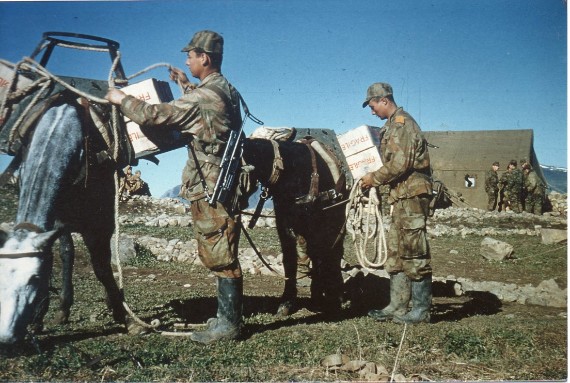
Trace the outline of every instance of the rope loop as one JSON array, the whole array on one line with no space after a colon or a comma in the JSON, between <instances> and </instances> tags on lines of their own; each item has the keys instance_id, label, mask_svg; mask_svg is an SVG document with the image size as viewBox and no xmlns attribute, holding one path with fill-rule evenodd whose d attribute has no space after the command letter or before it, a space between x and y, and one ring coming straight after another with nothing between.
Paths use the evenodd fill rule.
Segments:
<instances>
[{"instance_id":1,"label":"rope loop","mask_svg":"<svg viewBox=\"0 0 570 383\"><path fill-rule=\"evenodd\" d=\"M375 187L369 189L368 195L364 194L359 182L355 182L349 197L349 202L346 207L347 232L351 235L355 249L358 262L364 269L374 269L381 268L385 263L387 259L387 253L386 234L381 211L381 202ZM373 245L374 252L372 258L366 255L369 245L369 240L374 240Z\"/></svg>"}]
</instances>

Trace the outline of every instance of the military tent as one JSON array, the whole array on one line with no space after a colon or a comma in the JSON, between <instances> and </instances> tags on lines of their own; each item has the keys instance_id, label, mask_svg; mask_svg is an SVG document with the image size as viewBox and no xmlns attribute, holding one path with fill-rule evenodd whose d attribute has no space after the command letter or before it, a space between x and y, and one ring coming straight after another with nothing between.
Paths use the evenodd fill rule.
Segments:
<instances>
[{"instance_id":1,"label":"military tent","mask_svg":"<svg viewBox=\"0 0 570 383\"><path fill-rule=\"evenodd\" d=\"M495 161L500 162L499 177L505 171L510 160L516 160L520 169L520 160L525 159L529 160L533 168L544 182L546 182L533 147L533 129L523 130L496 130L474 131L424 131L423 134L430 146L429 151L434 178L442 181L451 192L462 196L468 206L486 209L487 205L487 196L485 190L485 175Z\"/></svg>"}]
</instances>

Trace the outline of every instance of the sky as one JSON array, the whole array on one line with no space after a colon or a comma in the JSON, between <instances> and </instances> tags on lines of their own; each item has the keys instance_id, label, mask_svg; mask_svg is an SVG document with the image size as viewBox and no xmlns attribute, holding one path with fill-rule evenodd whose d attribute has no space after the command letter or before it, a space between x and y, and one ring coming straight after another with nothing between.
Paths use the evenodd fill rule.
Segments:
<instances>
[{"instance_id":1,"label":"sky","mask_svg":"<svg viewBox=\"0 0 570 383\"><path fill-rule=\"evenodd\" d=\"M128 76L156 63L167 63L184 69L185 54L180 51L197 31L207 29L219 32L225 41L222 72L244 97L252 113L270 127L326 128L341 134L364 124L382 127L384 123L362 106L367 87L373 82L389 82L393 87L395 101L412 115L424 131L460 131L516 129L534 129L534 149L541 164L567 168L567 130L567 6L564 0L398 0L295 0L279 1L257 0L220 0L180 1L157 1L26 2L0 1L0 58L13 62L31 54L45 31L81 33L119 41L123 67ZM46 68L55 74L107 80L111 59L100 53L56 49ZM158 155L159 166L142 159L136 167L149 184L152 194L158 197L179 183L187 155L185 148ZM166 68L158 68L131 81L135 82L151 78L168 81ZM0 171L5 168L11 157L0 154ZM248 135L258 126L250 122L244 127ZM181 97L177 85L170 83L175 98Z\"/></svg>"}]
</instances>

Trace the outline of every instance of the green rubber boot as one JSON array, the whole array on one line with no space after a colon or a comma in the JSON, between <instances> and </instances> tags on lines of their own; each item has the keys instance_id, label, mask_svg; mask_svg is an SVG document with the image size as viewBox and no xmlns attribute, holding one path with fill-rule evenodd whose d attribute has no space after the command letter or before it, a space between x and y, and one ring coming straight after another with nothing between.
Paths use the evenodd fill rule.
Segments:
<instances>
[{"instance_id":1,"label":"green rubber boot","mask_svg":"<svg viewBox=\"0 0 570 383\"><path fill-rule=\"evenodd\" d=\"M403 315L394 316L393 321L397 323L405 323L412 324L425 322L426 323L430 323L430 311L432 300L432 277L431 275L419 281L411 281L412 289L412 309L407 313Z\"/></svg>"},{"instance_id":2,"label":"green rubber boot","mask_svg":"<svg viewBox=\"0 0 570 383\"><path fill-rule=\"evenodd\" d=\"M368 316L369 316L378 321L385 321L390 320L397 315L403 315L406 313L411 294L411 284L409 279L403 271L395 274L390 274L390 304L381 310L377 310L377 309L369 311Z\"/></svg>"},{"instance_id":3,"label":"green rubber boot","mask_svg":"<svg viewBox=\"0 0 570 383\"><path fill-rule=\"evenodd\" d=\"M237 339L240 335L242 323L243 280L243 278L218 278L218 308L216 318L210 318L207 322L208 326L206 330L194 332L190 335L191 340L204 344L208 344L223 340Z\"/></svg>"}]
</instances>

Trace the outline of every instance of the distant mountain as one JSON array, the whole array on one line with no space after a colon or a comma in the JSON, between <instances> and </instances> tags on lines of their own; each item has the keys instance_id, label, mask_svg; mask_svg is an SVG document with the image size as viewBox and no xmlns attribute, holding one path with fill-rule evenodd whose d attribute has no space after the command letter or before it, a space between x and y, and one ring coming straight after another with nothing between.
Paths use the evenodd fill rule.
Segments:
<instances>
[{"instance_id":1,"label":"distant mountain","mask_svg":"<svg viewBox=\"0 0 570 383\"><path fill-rule=\"evenodd\" d=\"M563 194L567 193L568 180L567 177L567 168L556 167L552 166L544 165L540 165L543 173L550 188L550 190L556 191Z\"/></svg>"},{"instance_id":2,"label":"distant mountain","mask_svg":"<svg viewBox=\"0 0 570 383\"><path fill-rule=\"evenodd\" d=\"M181 185L177 185L166 191L160 198L172 198L179 199L185 202L187 201L178 197L180 190ZM249 207L253 208L257 205L261 191L259 188L249 199ZM270 199L264 203L264 208L269 209L273 209L273 203L272 199Z\"/></svg>"},{"instance_id":3,"label":"distant mountain","mask_svg":"<svg viewBox=\"0 0 570 383\"><path fill-rule=\"evenodd\" d=\"M162 198L178 198L178 197L180 190L181 185L177 185L166 191L161 197Z\"/></svg>"}]
</instances>

